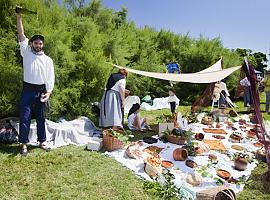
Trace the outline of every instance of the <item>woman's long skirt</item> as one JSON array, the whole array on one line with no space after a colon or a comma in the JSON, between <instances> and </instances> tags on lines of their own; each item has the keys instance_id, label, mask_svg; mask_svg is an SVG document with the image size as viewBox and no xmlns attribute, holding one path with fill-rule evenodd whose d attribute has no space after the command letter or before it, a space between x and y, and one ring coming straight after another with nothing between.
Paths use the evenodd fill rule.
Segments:
<instances>
[{"instance_id":1,"label":"woman's long skirt","mask_svg":"<svg viewBox=\"0 0 270 200\"><path fill-rule=\"evenodd\" d=\"M108 90L107 92L105 91L102 98L101 103L100 115L99 124L100 127L110 127L114 126L123 127L122 120L123 122L123 114L121 97L119 92L112 90Z\"/></svg>"}]
</instances>

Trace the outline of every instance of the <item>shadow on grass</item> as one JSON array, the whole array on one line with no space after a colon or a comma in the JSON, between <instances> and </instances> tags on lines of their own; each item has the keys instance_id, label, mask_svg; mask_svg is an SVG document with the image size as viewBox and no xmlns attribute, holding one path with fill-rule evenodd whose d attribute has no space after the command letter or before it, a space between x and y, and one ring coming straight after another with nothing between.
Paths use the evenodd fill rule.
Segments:
<instances>
[{"instance_id":1,"label":"shadow on grass","mask_svg":"<svg viewBox=\"0 0 270 200\"><path fill-rule=\"evenodd\" d=\"M130 140L134 142L135 141L141 140L145 137L150 136L150 137L156 135L158 135L158 125L151 125L152 131L140 132L133 132L134 137Z\"/></svg>"},{"instance_id":2,"label":"shadow on grass","mask_svg":"<svg viewBox=\"0 0 270 200\"><path fill-rule=\"evenodd\" d=\"M20 149L19 145L15 144L0 144L0 153L3 154L9 154L9 156L14 156L18 155L18 154L20 150Z\"/></svg>"},{"instance_id":3,"label":"shadow on grass","mask_svg":"<svg viewBox=\"0 0 270 200\"><path fill-rule=\"evenodd\" d=\"M0 153L3 154L8 154L9 157L14 157L20 154L20 148L21 148L19 144L0 144ZM29 146L27 147L29 152L34 149L38 147L30 146Z\"/></svg>"}]
</instances>

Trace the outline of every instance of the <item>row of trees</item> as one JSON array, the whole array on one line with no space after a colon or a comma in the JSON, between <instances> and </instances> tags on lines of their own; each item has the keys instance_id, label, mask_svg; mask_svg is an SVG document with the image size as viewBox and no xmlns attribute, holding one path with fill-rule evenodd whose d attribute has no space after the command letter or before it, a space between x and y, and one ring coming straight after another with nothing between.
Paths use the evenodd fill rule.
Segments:
<instances>
[{"instance_id":1,"label":"row of trees","mask_svg":"<svg viewBox=\"0 0 270 200\"><path fill-rule=\"evenodd\" d=\"M0 117L18 115L19 96L22 85L22 60L19 54L19 48L17 43L16 20L14 12L15 5L20 5L27 8L38 11L38 16L30 15L23 15L25 33L28 37L37 33L45 35L45 51L54 61L56 77L56 85L51 100L51 115L53 120L61 116L70 119L83 115L91 117L91 109L90 102L100 101L109 74L115 70L109 65L105 63L107 61L137 69L149 71L166 72L165 63L176 60L181 66L181 72L186 73L199 71L213 64L222 56L225 68L239 65L242 61L242 50L230 50L223 47L220 38L210 39L202 37L195 39L186 34L182 35L165 30L158 31L148 26L141 28L136 27L135 23L127 20L127 8L116 11L103 7L101 0L92 0L87 6L83 0L65 0L60 6L56 0L31 0L27 1L19 0L2 0L0 6L0 79L1 83L0 92ZM133 94L142 97L147 94L155 97L166 96L168 92L169 82L130 74L127 81L127 86ZM192 103L204 89L206 85L180 83L175 85L177 95L186 103ZM237 72L226 79L229 89L233 90L238 79ZM249 52L248 56L257 58L255 54ZM257 66L264 62L258 62Z\"/></svg>"}]
</instances>

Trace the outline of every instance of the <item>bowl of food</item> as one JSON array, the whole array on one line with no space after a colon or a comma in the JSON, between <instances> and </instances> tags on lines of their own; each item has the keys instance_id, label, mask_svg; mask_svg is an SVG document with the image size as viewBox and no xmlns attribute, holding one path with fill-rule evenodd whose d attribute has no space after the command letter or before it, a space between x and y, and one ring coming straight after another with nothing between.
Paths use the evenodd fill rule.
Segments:
<instances>
[{"instance_id":1,"label":"bowl of food","mask_svg":"<svg viewBox=\"0 0 270 200\"><path fill-rule=\"evenodd\" d=\"M252 144L256 147L260 147L259 148L263 147L263 144L259 142L254 143Z\"/></svg>"},{"instance_id":2,"label":"bowl of food","mask_svg":"<svg viewBox=\"0 0 270 200\"><path fill-rule=\"evenodd\" d=\"M191 160L186 160L185 162L186 166L190 167L191 168L196 168L198 165L195 161Z\"/></svg>"},{"instance_id":3,"label":"bowl of food","mask_svg":"<svg viewBox=\"0 0 270 200\"><path fill-rule=\"evenodd\" d=\"M231 178L231 173L227 171L222 169L218 169L217 171L217 175L222 178L226 180L229 180L230 176Z\"/></svg>"},{"instance_id":4,"label":"bowl of food","mask_svg":"<svg viewBox=\"0 0 270 200\"><path fill-rule=\"evenodd\" d=\"M145 161L144 169L147 174L152 177L157 176L161 171L161 160L159 158L152 156L148 156L146 160Z\"/></svg>"},{"instance_id":5,"label":"bowl of food","mask_svg":"<svg viewBox=\"0 0 270 200\"><path fill-rule=\"evenodd\" d=\"M217 156L214 154L209 154L208 157L211 161L216 161L217 160Z\"/></svg>"},{"instance_id":6,"label":"bowl of food","mask_svg":"<svg viewBox=\"0 0 270 200\"><path fill-rule=\"evenodd\" d=\"M229 138L229 141L233 143L240 143L242 139L241 133L234 132L236 133L231 134Z\"/></svg>"},{"instance_id":7,"label":"bowl of food","mask_svg":"<svg viewBox=\"0 0 270 200\"><path fill-rule=\"evenodd\" d=\"M256 132L254 129L250 129L247 133L247 137L250 138L255 139L257 137Z\"/></svg>"},{"instance_id":8,"label":"bowl of food","mask_svg":"<svg viewBox=\"0 0 270 200\"><path fill-rule=\"evenodd\" d=\"M225 139L225 136L219 135L212 135L213 138L220 139Z\"/></svg>"},{"instance_id":9,"label":"bowl of food","mask_svg":"<svg viewBox=\"0 0 270 200\"><path fill-rule=\"evenodd\" d=\"M162 160L164 161L161 161L161 166L165 168L171 168L175 165L170 161L166 160Z\"/></svg>"}]
</instances>

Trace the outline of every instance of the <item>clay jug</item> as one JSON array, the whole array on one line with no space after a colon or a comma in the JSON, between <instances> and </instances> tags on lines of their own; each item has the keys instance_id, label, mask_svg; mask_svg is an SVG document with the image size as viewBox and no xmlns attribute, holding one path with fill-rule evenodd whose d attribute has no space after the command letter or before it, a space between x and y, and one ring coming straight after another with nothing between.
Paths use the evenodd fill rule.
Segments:
<instances>
[{"instance_id":1,"label":"clay jug","mask_svg":"<svg viewBox=\"0 0 270 200\"><path fill-rule=\"evenodd\" d=\"M178 161L182 161L186 160L186 159L188 156L188 151L186 149L180 148L176 148L173 152L173 156L174 160Z\"/></svg>"}]
</instances>

